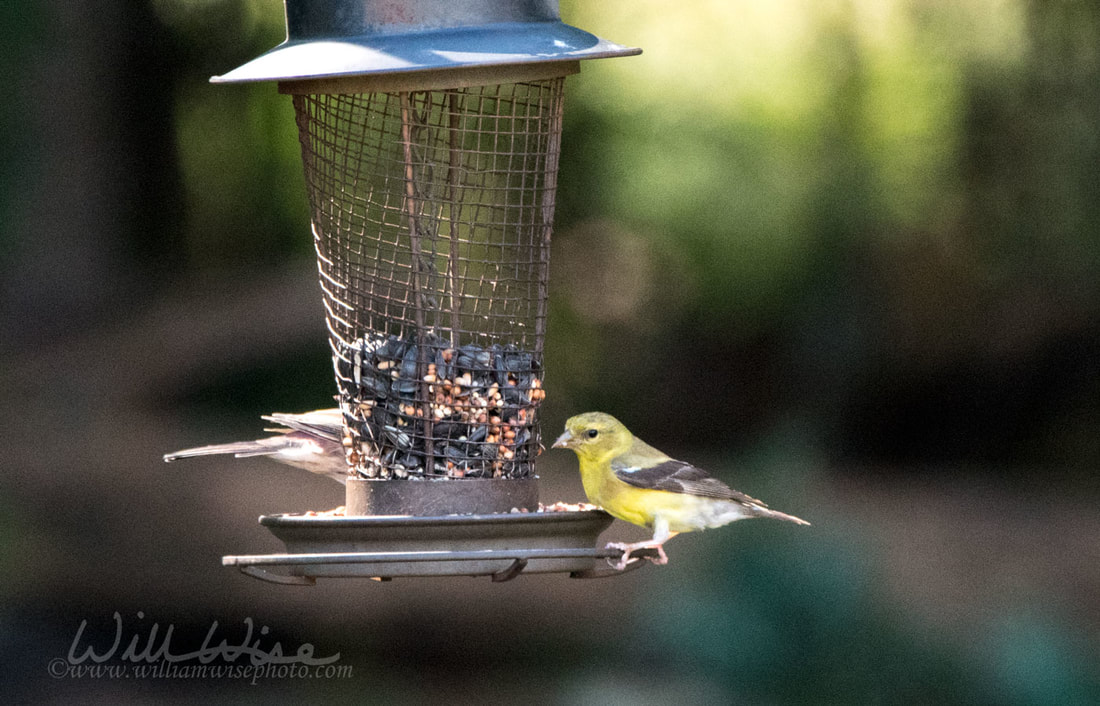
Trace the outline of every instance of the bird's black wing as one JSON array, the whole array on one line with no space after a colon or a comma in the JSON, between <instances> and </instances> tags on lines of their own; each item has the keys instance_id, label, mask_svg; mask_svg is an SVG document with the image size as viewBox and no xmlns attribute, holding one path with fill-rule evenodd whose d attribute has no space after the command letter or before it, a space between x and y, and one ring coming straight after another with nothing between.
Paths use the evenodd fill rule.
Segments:
<instances>
[{"instance_id":1,"label":"bird's black wing","mask_svg":"<svg viewBox=\"0 0 1100 706\"><path fill-rule=\"evenodd\" d=\"M766 507L762 502L731 488L721 481L712 477L701 469L685 462L670 459L649 467L632 467L628 465L612 462L612 468L617 478L630 485L641 488L674 492L704 497L724 499Z\"/></svg>"}]
</instances>

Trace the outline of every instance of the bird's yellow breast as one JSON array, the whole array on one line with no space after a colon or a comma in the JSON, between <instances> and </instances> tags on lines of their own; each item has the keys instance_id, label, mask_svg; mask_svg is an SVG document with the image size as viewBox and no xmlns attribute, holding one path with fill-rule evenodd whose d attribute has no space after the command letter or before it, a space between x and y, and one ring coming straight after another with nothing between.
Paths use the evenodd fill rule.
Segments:
<instances>
[{"instance_id":1,"label":"bird's yellow breast","mask_svg":"<svg viewBox=\"0 0 1100 706\"><path fill-rule=\"evenodd\" d=\"M587 469L581 468L582 481L589 500L599 505L614 517L638 525L652 528L656 518L660 517L667 521L671 530L675 532L686 532L701 529L706 525L700 521L700 503L706 503L706 499L675 492L639 488L621 481L610 472L602 472L598 469Z\"/></svg>"}]
</instances>

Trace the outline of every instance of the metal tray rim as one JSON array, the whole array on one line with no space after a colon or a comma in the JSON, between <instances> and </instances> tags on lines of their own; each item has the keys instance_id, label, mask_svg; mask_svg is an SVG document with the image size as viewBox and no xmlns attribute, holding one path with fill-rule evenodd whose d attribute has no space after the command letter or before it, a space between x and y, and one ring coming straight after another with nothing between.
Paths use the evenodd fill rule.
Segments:
<instances>
[{"instance_id":1,"label":"metal tray rim","mask_svg":"<svg viewBox=\"0 0 1100 706\"><path fill-rule=\"evenodd\" d=\"M537 524L602 519L611 517L605 510L592 510L536 512L471 515L419 516L405 515L347 516L325 516L290 513L259 516L259 523L266 527L375 527L501 524Z\"/></svg>"}]
</instances>

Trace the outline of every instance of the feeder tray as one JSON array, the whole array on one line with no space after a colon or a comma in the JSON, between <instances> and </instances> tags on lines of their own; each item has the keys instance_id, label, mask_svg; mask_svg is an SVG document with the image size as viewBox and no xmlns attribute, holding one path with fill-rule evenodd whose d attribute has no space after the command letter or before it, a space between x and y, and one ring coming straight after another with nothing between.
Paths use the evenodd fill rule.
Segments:
<instances>
[{"instance_id":1,"label":"feeder tray","mask_svg":"<svg viewBox=\"0 0 1100 706\"><path fill-rule=\"evenodd\" d=\"M316 578L366 577L386 580L396 577L456 576L490 576L494 582L508 581L521 573L568 573L575 578L597 578L622 573L601 566L601 560L621 557L621 549L595 550L598 537L614 519L602 510L538 511L537 479L450 481L378 480L354 479L348 480L346 516L285 514L260 517L260 523L286 545L287 554L223 556L223 565L238 567L244 574L273 583L312 585ZM645 562L640 559L629 564L624 570L633 570ZM287 573L273 573L267 567L285 567Z\"/></svg>"},{"instance_id":2,"label":"feeder tray","mask_svg":"<svg viewBox=\"0 0 1100 706\"><path fill-rule=\"evenodd\" d=\"M223 565L237 567L245 574L276 584L312 585L317 578L367 577L385 580L397 577L466 576L489 576L495 583L509 580L521 574L568 572L572 578L597 578L621 574L645 563L644 557L656 555L651 549L633 553L635 558L621 571L600 567L601 560L621 558L621 549L593 549L599 534L611 524L613 517L600 510L522 513L429 517L323 517L286 514L260 517L260 523L286 544L287 554L223 556ZM266 567L285 567L287 573L273 573Z\"/></svg>"}]
</instances>

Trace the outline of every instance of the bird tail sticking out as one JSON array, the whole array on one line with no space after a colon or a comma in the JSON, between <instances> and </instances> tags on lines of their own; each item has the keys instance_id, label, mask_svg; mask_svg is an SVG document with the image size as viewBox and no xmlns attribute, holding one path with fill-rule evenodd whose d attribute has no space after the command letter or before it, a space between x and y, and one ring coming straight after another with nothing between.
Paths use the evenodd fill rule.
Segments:
<instances>
[{"instance_id":1,"label":"bird tail sticking out","mask_svg":"<svg viewBox=\"0 0 1100 706\"><path fill-rule=\"evenodd\" d=\"M764 517L792 522L796 524L809 526L810 523L798 517L755 504L750 505L756 516L760 517Z\"/></svg>"},{"instance_id":2,"label":"bird tail sticking out","mask_svg":"<svg viewBox=\"0 0 1100 706\"><path fill-rule=\"evenodd\" d=\"M266 440L261 441L244 441L221 444L210 445L181 450L164 456L166 462L174 461L179 459L211 455L232 454L236 457L241 458L270 455L278 453L282 450L283 445L275 445Z\"/></svg>"}]
</instances>

